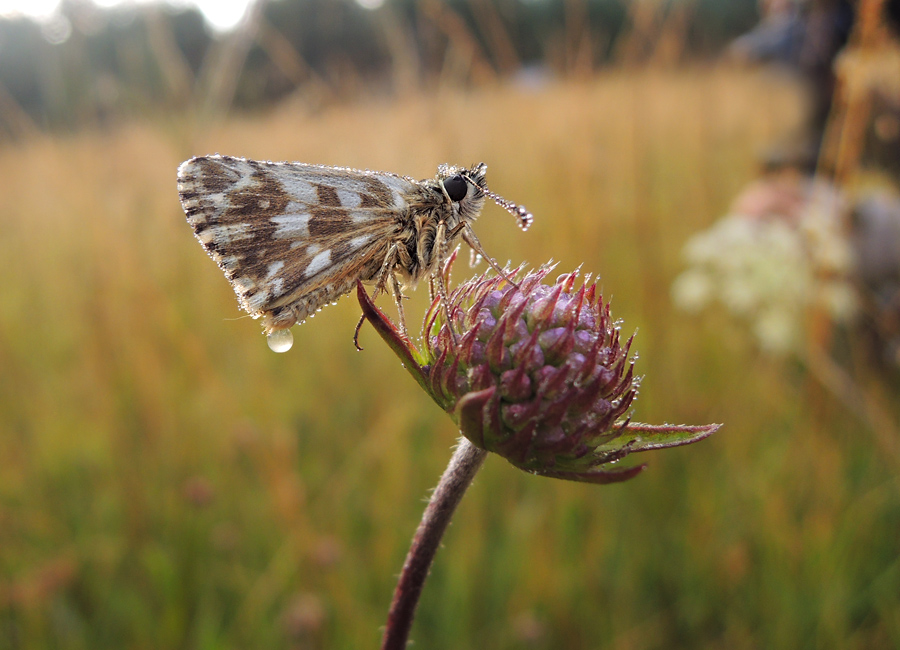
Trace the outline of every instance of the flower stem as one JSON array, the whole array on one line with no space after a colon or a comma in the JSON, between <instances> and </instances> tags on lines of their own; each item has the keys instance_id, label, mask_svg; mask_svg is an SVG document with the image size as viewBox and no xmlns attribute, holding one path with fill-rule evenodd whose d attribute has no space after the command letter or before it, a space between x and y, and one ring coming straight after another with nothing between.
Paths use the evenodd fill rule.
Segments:
<instances>
[{"instance_id":1,"label":"flower stem","mask_svg":"<svg viewBox=\"0 0 900 650\"><path fill-rule=\"evenodd\" d=\"M476 447L465 438L461 438L455 452L431 497L407 555L393 598L382 643L381 650L405 650L419 598L434 557L444 533L457 506L488 453Z\"/></svg>"}]
</instances>

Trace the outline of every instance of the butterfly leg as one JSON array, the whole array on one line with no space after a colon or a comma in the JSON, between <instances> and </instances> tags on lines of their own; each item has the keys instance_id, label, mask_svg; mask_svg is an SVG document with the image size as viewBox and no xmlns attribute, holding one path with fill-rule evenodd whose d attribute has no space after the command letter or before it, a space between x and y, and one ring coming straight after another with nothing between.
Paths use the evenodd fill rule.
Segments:
<instances>
[{"instance_id":1,"label":"butterfly leg","mask_svg":"<svg viewBox=\"0 0 900 650\"><path fill-rule=\"evenodd\" d=\"M390 248L378 273L374 276L376 279L375 287L370 298L374 301L380 293L387 291L387 278L389 274L392 280L392 288L398 307L400 323L400 332L405 337L407 336L403 310L400 301L402 297L399 287L399 282L391 271L395 265L399 249L397 244L393 244ZM358 339L361 328L365 320L365 315L362 315L359 320L356 326L353 339L354 345L360 352L364 349L360 347Z\"/></svg>"},{"instance_id":2,"label":"butterfly leg","mask_svg":"<svg viewBox=\"0 0 900 650\"><path fill-rule=\"evenodd\" d=\"M467 222L461 222L457 228L462 230L462 239L474 251L480 256L502 277L514 287L519 288L517 283L501 268L493 258L487 255L474 232Z\"/></svg>"},{"instance_id":3,"label":"butterfly leg","mask_svg":"<svg viewBox=\"0 0 900 650\"><path fill-rule=\"evenodd\" d=\"M405 320L405 314L402 302L403 297L401 285L395 274L391 273L390 275L392 292L398 309L398 322L401 336L408 339L408 335Z\"/></svg>"},{"instance_id":4,"label":"butterfly leg","mask_svg":"<svg viewBox=\"0 0 900 650\"><path fill-rule=\"evenodd\" d=\"M445 221L439 221L435 237L435 245L437 258L436 271L431 274L431 280L437 279L437 293L440 298L442 310L452 339L455 345L457 338L454 330L448 305L448 298L447 289L443 272L445 260L447 256L446 245L449 240L458 232L458 228L453 230L448 237Z\"/></svg>"},{"instance_id":5,"label":"butterfly leg","mask_svg":"<svg viewBox=\"0 0 900 650\"><path fill-rule=\"evenodd\" d=\"M436 294L436 288L435 286L434 275L430 275L428 279L429 301L432 302L435 300Z\"/></svg>"}]
</instances>

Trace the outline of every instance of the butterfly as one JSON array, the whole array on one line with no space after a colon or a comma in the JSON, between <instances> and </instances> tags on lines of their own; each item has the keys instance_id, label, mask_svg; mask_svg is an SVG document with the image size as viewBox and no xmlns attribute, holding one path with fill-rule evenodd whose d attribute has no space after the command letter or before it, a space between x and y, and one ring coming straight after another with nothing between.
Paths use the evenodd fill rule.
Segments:
<instances>
[{"instance_id":1,"label":"butterfly","mask_svg":"<svg viewBox=\"0 0 900 650\"><path fill-rule=\"evenodd\" d=\"M460 239L502 274L496 263L485 253L471 226L489 197L513 215L525 231L534 219L528 210L489 191L485 181L487 167L483 162L467 168L441 164L434 179L419 180L391 173L291 162L269 162L228 156L215 155L191 158L178 168L178 190L181 204L198 240L230 281L241 307L255 318L260 318L271 347L290 348L290 328L350 291L360 281L375 284L374 295L391 290L399 308L401 332L406 332L401 301L403 288L414 288L424 277L436 283L439 295L446 296L439 268Z\"/></svg>"}]
</instances>

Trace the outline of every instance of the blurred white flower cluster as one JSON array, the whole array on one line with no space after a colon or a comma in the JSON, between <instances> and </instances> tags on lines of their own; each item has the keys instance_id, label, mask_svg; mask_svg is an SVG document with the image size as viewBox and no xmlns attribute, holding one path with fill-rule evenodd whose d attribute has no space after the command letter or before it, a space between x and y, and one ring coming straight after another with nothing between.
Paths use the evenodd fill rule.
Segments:
<instances>
[{"instance_id":1,"label":"blurred white flower cluster","mask_svg":"<svg viewBox=\"0 0 900 650\"><path fill-rule=\"evenodd\" d=\"M802 350L810 316L814 313L825 314L835 323L847 322L854 315L858 303L856 291L848 279L854 264L852 248L843 232L840 218L843 207L839 195L830 185L808 181L800 184L790 183L790 200L785 201L785 184L779 181L759 183L751 187L737 200L731 213L708 229L692 237L684 247L683 254L689 268L676 279L672 287L672 298L681 309L697 311L716 301L720 302L733 314L748 321L762 348L777 353Z\"/></svg>"}]
</instances>

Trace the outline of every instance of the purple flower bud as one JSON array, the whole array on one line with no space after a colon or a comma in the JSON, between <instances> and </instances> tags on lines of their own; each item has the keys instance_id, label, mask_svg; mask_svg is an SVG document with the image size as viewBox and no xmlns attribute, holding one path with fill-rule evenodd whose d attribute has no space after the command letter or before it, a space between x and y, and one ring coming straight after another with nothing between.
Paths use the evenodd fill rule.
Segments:
<instances>
[{"instance_id":1,"label":"purple flower bud","mask_svg":"<svg viewBox=\"0 0 900 650\"><path fill-rule=\"evenodd\" d=\"M644 466L610 469L600 467L637 451L687 444L711 435L719 425L695 427L666 425L658 426L631 423L629 413L635 399L637 382L631 350L633 336L624 341L596 284L585 281L576 289L578 271L560 276L552 286L543 283L552 266L523 275L514 285L508 277L481 275L458 286L443 302L439 295L426 314L423 330L424 351L419 352L383 317L359 285L358 294L366 316L395 351L419 383L458 424L463 435L480 448L500 454L517 467L540 475L598 483L622 481L637 475Z\"/></svg>"},{"instance_id":2,"label":"purple flower bud","mask_svg":"<svg viewBox=\"0 0 900 650\"><path fill-rule=\"evenodd\" d=\"M453 333L441 317L445 312L442 305L435 304L426 323L428 345L424 356L441 362L430 365L430 382L447 388L444 407L462 424L459 402L468 394L493 389L482 397L480 418L466 419L462 433L478 446L500 453L522 469L537 472L545 470L583 472L606 460L589 452L601 441L605 443L627 423L626 415L635 397L635 382L629 353L631 340L622 343L605 302L594 284L574 290L577 272L561 276L552 287L542 283L551 270L546 268L525 275L515 286L502 277L480 278L460 285L448 298L447 313L472 316L454 318ZM485 360L460 343L475 328L477 340L485 342Z\"/></svg>"}]
</instances>

